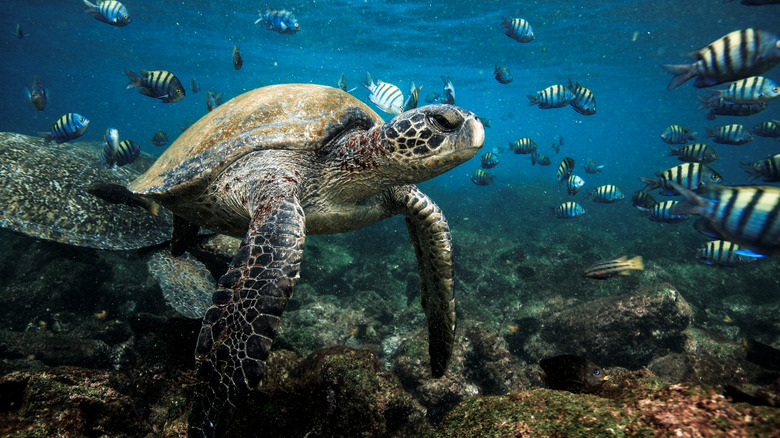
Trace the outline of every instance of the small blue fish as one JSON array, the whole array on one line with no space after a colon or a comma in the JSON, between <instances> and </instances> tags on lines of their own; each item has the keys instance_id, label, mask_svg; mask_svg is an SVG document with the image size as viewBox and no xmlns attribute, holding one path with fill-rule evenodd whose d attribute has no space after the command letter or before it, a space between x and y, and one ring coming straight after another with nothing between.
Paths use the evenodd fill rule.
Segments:
<instances>
[{"instance_id":1,"label":"small blue fish","mask_svg":"<svg viewBox=\"0 0 780 438\"><path fill-rule=\"evenodd\" d=\"M507 84L512 82L513 77L506 66L500 65L495 65L494 72L495 77L498 82L502 84Z\"/></svg>"},{"instance_id":2,"label":"small blue fish","mask_svg":"<svg viewBox=\"0 0 780 438\"><path fill-rule=\"evenodd\" d=\"M565 85L558 84L546 88L540 91L535 95L527 95L529 102L528 106L538 105L540 109L559 108L569 105L575 96Z\"/></svg>"},{"instance_id":3,"label":"small blue fish","mask_svg":"<svg viewBox=\"0 0 780 438\"><path fill-rule=\"evenodd\" d=\"M505 34L519 42L526 43L534 40L535 36L531 25L525 20L521 18L514 18L510 17L509 19L503 17L502 27L506 28Z\"/></svg>"},{"instance_id":4,"label":"small blue fish","mask_svg":"<svg viewBox=\"0 0 780 438\"><path fill-rule=\"evenodd\" d=\"M267 9L265 12L260 14L260 18L254 22L257 24L262 21L265 22L267 29L282 34L293 34L299 31L300 27L297 20L291 12L284 9Z\"/></svg>"},{"instance_id":5,"label":"small blue fish","mask_svg":"<svg viewBox=\"0 0 780 438\"><path fill-rule=\"evenodd\" d=\"M572 201L568 201L561 204L557 207L551 207L552 210L556 217L563 219L573 219L586 213L586 211L581 205L577 203Z\"/></svg>"},{"instance_id":6,"label":"small blue fish","mask_svg":"<svg viewBox=\"0 0 780 438\"><path fill-rule=\"evenodd\" d=\"M85 7L84 12L90 14L99 21L118 27L122 27L130 23L132 20L125 6L120 2L113 0L108 0L100 1L96 4L91 3L87 0L83 0Z\"/></svg>"},{"instance_id":7,"label":"small blue fish","mask_svg":"<svg viewBox=\"0 0 780 438\"><path fill-rule=\"evenodd\" d=\"M87 118L76 113L68 113L59 118L50 128L50 132L46 134L45 141L47 143L54 139L57 143L63 143L82 136L89 124L89 120Z\"/></svg>"},{"instance_id":8,"label":"small blue fish","mask_svg":"<svg viewBox=\"0 0 780 438\"><path fill-rule=\"evenodd\" d=\"M481 167L485 169L490 169L497 166L500 163L497 157L493 152L489 152L482 155L480 159L481 161Z\"/></svg>"},{"instance_id":9,"label":"small blue fish","mask_svg":"<svg viewBox=\"0 0 780 438\"><path fill-rule=\"evenodd\" d=\"M493 182L495 176L490 174L486 172L481 169L477 169L470 178L473 183L480 186L484 186L488 185Z\"/></svg>"},{"instance_id":10,"label":"small blue fish","mask_svg":"<svg viewBox=\"0 0 780 438\"><path fill-rule=\"evenodd\" d=\"M434 92L431 92L427 94L425 98L425 102L430 104L431 103L438 102L442 94Z\"/></svg>"},{"instance_id":11,"label":"small blue fish","mask_svg":"<svg viewBox=\"0 0 780 438\"><path fill-rule=\"evenodd\" d=\"M588 159L585 165L584 166L585 171L589 174L601 173L603 168L604 168L604 165L600 165L595 161L592 159Z\"/></svg>"}]
</instances>

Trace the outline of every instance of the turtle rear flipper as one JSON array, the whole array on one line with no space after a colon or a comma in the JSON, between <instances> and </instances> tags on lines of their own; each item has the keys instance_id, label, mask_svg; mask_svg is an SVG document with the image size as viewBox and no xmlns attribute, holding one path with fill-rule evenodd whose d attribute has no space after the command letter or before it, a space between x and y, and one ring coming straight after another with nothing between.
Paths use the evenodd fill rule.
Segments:
<instances>
[{"instance_id":1,"label":"turtle rear flipper","mask_svg":"<svg viewBox=\"0 0 780 438\"><path fill-rule=\"evenodd\" d=\"M443 376L451 358L454 340L455 322L455 305L452 291L453 275L451 254L452 250L451 236L447 222L440 208L426 195L415 186L403 186L393 191L395 210L406 216L406 223L412 245L414 245L420 276L422 306L427 320L429 335L429 351L432 375L437 378Z\"/></svg>"},{"instance_id":2,"label":"turtle rear flipper","mask_svg":"<svg viewBox=\"0 0 780 438\"><path fill-rule=\"evenodd\" d=\"M118 184L106 183L94 183L89 186L86 191L96 197L112 204L122 204L130 206L143 208L154 215L158 215L159 209L159 205L151 201L133 193L124 186Z\"/></svg>"},{"instance_id":3,"label":"turtle rear flipper","mask_svg":"<svg viewBox=\"0 0 780 438\"><path fill-rule=\"evenodd\" d=\"M237 404L250 388L258 386L263 378L272 342L280 325L280 317L292 293L298 275L305 237L303 210L297 198L291 196L277 200L274 204L255 213L245 237L226 274L220 278L217 289L212 298L212 304L205 316L196 347L197 374L201 382L195 390L195 399L189 419L189 436L219 436L230 422Z\"/></svg>"}]
</instances>

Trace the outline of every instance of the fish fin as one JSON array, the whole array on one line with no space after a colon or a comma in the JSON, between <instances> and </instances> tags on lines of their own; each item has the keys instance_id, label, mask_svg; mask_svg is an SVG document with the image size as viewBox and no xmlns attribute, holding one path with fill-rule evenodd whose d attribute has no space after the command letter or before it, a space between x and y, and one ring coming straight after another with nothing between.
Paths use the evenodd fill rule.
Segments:
<instances>
[{"instance_id":1,"label":"fish fin","mask_svg":"<svg viewBox=\"0 0 780 438\"><path fill-rule=\"evenodd\" d=\"M694 64L663 64L661 67L669 73L675 75L667 86L668 90L674 89L681 85L696 75Z\"/></svg>"},{"instance_id":2,"label":"fish fin","mask_svg":"<svg viewBox=\"0 0 780 438\"><path fill-rule=\"evenodd\" d=\"M746 257L755 258L763 258L767 257L766 255L759 253L756 252L746 248L742 248L738 250L733 252L735 254Z\"/></svg>"},{"instance_id":3,"label":"fish fin","mask_svg":"<svg viewBox=\"0 0 780 438\"><path fill-rule=\"evenodd\" d=\"M621 256L613 260L616 262L622 262L626 261L627 256ZM609 260L604 260L607 261Z\"/></svg>"},{"instance_id":4,"label":"fish fin","mask_svg":"<svg viewBox=\"0 0 780 438\"><path fill-rule=\"evenodd\" d=\"M619 272L619 275L624 276L630 276L631 274L629 270L627 270Z\"/></svg>"},{"instance_id":5,"label":"fish fin","mask_svg":"<svg viewBox=\"0 0 780 438\"><path fill-rule=\"evenodd\" d=\"M714 228L712 226L710 222L707 218L702 217L694 222L694 228L701 233L707 236L717 239L721 240L725 240L725 236ZM675 207L679 205L678 203Z\"/></svg>"},{"instance_id":6,"label":"fish fin","mask_svg":"<svg viewBox=\"0 0 780 438\"><path fill-rule=\"evenodd\" d=\"M532 106L537 104L539 103L539 99L538 96L532 95L526 95L530 102L529 101L528 106Z\"/></svg>"},{"instance_id":7,"label":"fish fin","mask_svg":"<svg viewBox=\"0 0 780 438\"><path fill-rule=\"evenodd\" d=\"M142 88L138 91L143 95L155 98L163 98L168 95L158 96L152 91L146 88Z\"/></svg>"},{"instance_id":8,"label":"fish fin","mask_svg":"<svg viewBox=\"0 0 780 438\"><path fill-rule=\"evenodd\" d=\"M257 19L254 23L255 24L257 24L261 22L262 21L264 21L264 19L261 15L261 17Z\"/></svg>"},{"instance_id":9,"label":"fish fin","mask_svg":"<svg viewBox=\"0 0 780 438\"><path fill-rule=\"evenodd\" d=\"M704 88L720 84L724 82L724 81L709 77L705 77L699 76L694 83L694 87L699 88Z\"/></svg>"},{"instance_id":10,"label":"fish fin","mask_svg":"<svg viewBox=\"0 0 780 438\"><path fill-rule=\"evenodd\" d=\"M637 256L627 261L632 265L633 269L643 270L644 268L642 257L643 256Z\"/></svg>"},{"instance_id":11,"label":"fish fin","mask_svg":"<svg viewBox=\"0 0 780 438\"><path fill-rule=\"evenodd\" d=\"M676 148L671 145L668 145L670 149L670 152L666 155L668 156L672 156L681 155L681 149L683 148Z\"/></svg>"},{"instance_id":12,"label":"fish fin","mask_svg":"<svg viewBox=\"0 0 780 438\"><path fill-rule=\"evenodd\" d=\"M87 0L83 0L83 3L85 7L84 12L85 13L93 13L97 11L98 10L98 6L94 4L93 4Z\"/></svg>"},{"instance_id":13,"label":"fish fin","mask_svg":"<svg viewBox=\"0 0 780 438\"><path fill-rule=\"evenodd\" d=\"M640 181L646 184L646 187L641 190L644 192L648 192L660 187L661 187L660 179L658 178L646 177L639 177Z\"/></svg>"},{"instance_id":14,"label":"fish fin","mask_svg":"<svg viewBox=\"0 0 780 438\"><path fill-rule=\"evenodd\" d=\"M706 137L715 137L716 135L716 134L715 130L709 127L707 127L705 128L707 132L705 136Z\"/></svg>"},{"instance_id":15,"label":"fish fin","mask_svg":"<svg viewBox=\"0 0 780 438\"><path fill-rule=\"evenodd\" d=\"M677 203L670 208L669 213L673 215L683 215L702 214L703 208L707 204L707 200L703 198L673 181L670 180L666 182L679 194L682 195L685 199Z\"/></svg>"},{"instance_id":16,"label":"fish fin","mask_svg":"<svg viewBox=\"0 0 780 438\"><path fill-rule=\"evenodd\" d=\"M124 72L130 81L126 86L126 89L128 89L137 87L141 86L142 82L142 78L130 70L126 68L125 68Z\"/></svg>"}]
</instances>

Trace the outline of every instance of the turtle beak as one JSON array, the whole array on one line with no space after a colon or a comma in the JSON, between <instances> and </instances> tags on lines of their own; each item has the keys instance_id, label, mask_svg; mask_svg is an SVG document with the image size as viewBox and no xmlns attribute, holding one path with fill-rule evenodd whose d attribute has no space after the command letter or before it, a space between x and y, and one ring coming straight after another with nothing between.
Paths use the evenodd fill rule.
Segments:
<instances>
[{"instance_id":1,"label":"turtle beak","mask_svg":"<svg viewBox=\"0 0 780 438\"><path fill-rule=\"evenodd\" d=\"M475 156L478 150L482 148L485 138L484 128L481 122L473 116L465 121L462 128L463 135L471 137L468 139L464 139L462 148L454 152L453 154L456 161L463 162L467 161Z\"/></svg>"}]
</instances>

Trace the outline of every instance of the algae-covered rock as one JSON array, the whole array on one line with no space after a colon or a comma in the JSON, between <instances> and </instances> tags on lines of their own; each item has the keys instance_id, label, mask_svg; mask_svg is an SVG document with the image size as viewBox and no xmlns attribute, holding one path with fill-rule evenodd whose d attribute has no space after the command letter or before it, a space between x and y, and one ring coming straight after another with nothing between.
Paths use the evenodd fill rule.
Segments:
<instances>
[{"instance_id":1,"label":"algae-covered rock","mask_svg":"<svg viewBox=\"0 0 780 438\"><path fill-rule=\"evenodd\" d=\"M657 355L683 351L686 339L683 332L692 321L692 310L679 293L668 283L657 283L640 289L634 293L613 297L606 297L585 303L554 314L546 319L540 332L540 339L547 344L543 346L526 345L525 351L530 354L538 353L529 360L536 360L551 354L543 348L551 348L559 353L564 352L584 356L602 366L619 366L634 369L644 366Z\"/></svg>"},{"instance_id":2,"label":"algae-covered rock","mask_svg":"<svg viewBox=\"0 0 780 438\"><path fill-rule=\"evenodd\" d=\"M243 436L287 437L291 436L344 437L372 436L379 437L406 437L418 435L429 428L424 419L423 409L405 392L396 378L381 367L375 356L367 351L337 346L319 350L300 360L296 360L289 353L275 352L269 362L269 374L263 386L251 396L248 404L236 410L236 419L225 436Z\"/></svg>"},{"instance_id":3,"label":"algae-covered rock","mask_svg":"<svg viewBox=\"0 0 780 438\"><path fill-rule=\"evenodd\" d=\"M710 390L692 384L684 385L676 384L657 390L645 390L627 391L623 397L610 399L587 394L579 394L543 389L536 389L506 395L474 398L463 402L448 414L433 436L469 438L526 436L531 437L626 436L704 436L710 437L775 436L780 427L780 410L739 404L734 406L722 396Z\"/></svg>"}]
</instances>

